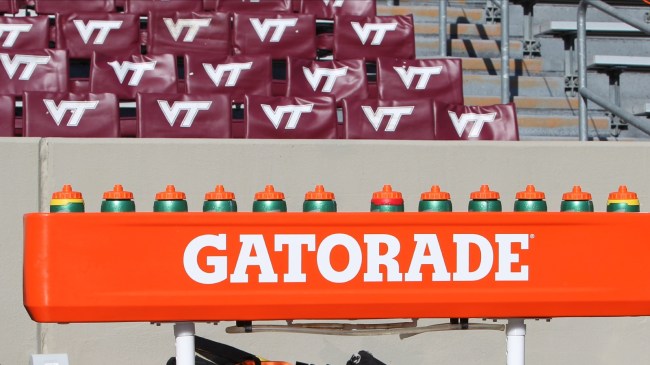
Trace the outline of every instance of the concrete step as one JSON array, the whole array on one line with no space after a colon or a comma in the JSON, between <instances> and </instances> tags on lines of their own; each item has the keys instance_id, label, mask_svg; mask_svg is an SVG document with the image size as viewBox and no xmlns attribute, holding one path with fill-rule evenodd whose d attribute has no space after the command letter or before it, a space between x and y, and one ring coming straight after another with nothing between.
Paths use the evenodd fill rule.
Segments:
<instances>
[{"instance_id":1,"label":"concrete step","mask_svg":"<svg viewBox=\"0 0 650 365\"><path fill-rule=\"evenodd\" d=\"M476 73L492 75L499 75L501 71L501 58L465 58L462 58L463 70L470 73ZM544 61L540 58L536 59L509 59L509 66L510 74L520 76L540 75L543 71L543 65Z\"/></svg>"},{"instance_id":2,"label":"concrete step","mask_svg":"<svg viewBox=\"0 0 650 365\"><path fill-rule=\"evenodd\" d=\"M450 56L459 57L499 58L501 53L499 41L475 39L452 39L448 44L448 48ZM416 36L416 54L418 58L424 58L428 56L432 56L439 55L438 42L437 37L430 37ZM523 47L521 42L517 41L511 41L509 45L510 49L510 56L514 59L519 59L523 58Z\"/></svg>"},{"instance_id":3,"label":"concrete step","mask_svg":"<svg viewBox=\"0 0 650 365\"><path fill-rule=\"evenodd\" d=\"M447 0L448 7L465 7L482 9L486 7L485 6L486 0ZM440 1L432 0L399 0L400 6L419 5L423 5L438 6ZM377 3L380 4L388 3L392 0L378 0Z\"/></svg>"},{"instance_id":4,"label":"concrete step","mask_svg":"<svg viewBox=\"0 0 650 365\"><path fill-rule=\"evenodd\" d=\"M470 38L477 39L500 39L501 35L501 24L447 24L447 33L449 38L464 39ZM415 23L415 31L416 35L433 35L437 36L439 33L440 27L438 23Z\"/></svg>"},{"instance_id":5,"label":"concrete step","mask_svg":"<svg viewBox=\"0 0 650 365\"><path fill-rule=\"evenodd\" d=\"M551 97L565 97L564 86L564 81L563 77L543 77L521 76L513 76L510 80L510 91L512 96ZM481 96L494 96L500 94L501 80L501 76L485 75L476 75L470 74L463 76L463 82L464 92L466 95Z\"/></svg>"},{"instance_id":6,"label":"concrete step","mask_svg":"<svg viewBox=\"0 0 650 365\"><path fill-rule=\"evenodd\" d=\"M577 97L541 97L515 96L513 100L518 110L526 109L545 110L545 111L552 110L564 111L577 113L579 106L579 101ZM501 104L500 96L465 96L464 99L466 105L477 105L482 106L486 105Z\"/></svg>"},{"instance_id":7,"label":"concrete step","mask_svg":"<svg viewBox=\"0 0 650 365\"><path fill-rule=\"evenodd\" d=\"M416 5L404 6L395 6L377 5L377 15L404 15L413 14L414 22L438 22L439 12L439 8L436 6ZM447 23L483 23L484 11L481 9L474 9L447 7Z\"/></svg>"},{"instance_id":8,"label":"concrete step","mask_svg":"<svg viewBox=\"0 0 650 365\"><path fill-rule=\"evenodd\" d=\"M542 128L546 129L575 128L577 133L578 125L578 117L569 115L529 115L518 113L517 117L519 128ZM598 130L599 135L605 135L609 134L609 119L604 116L595 116L589 118L589 129L594 129ZM548 134L552 135L555 133L550 133Z\"/></svg>"}]
</instances>

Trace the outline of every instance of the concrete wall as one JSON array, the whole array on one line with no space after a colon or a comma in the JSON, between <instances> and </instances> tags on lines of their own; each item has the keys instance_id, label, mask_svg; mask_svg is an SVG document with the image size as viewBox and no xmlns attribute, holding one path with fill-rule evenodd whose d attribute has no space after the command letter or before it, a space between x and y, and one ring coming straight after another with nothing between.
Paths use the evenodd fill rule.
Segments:
<instances>
[{"instance_id":1,"label":"concrete wall","mask_svg":"<svg viewBox=\"0 0 650 365\"><path fill-rule=\"evenodd\" d=\"M304 193L320 183L335 193L341 211L367 211L372 193L386 183L403 192L409 212L416 210L419 194L436 183L451 193L456 211L466 211L470 193L486 183L501 193L505 210L512 210L515 194L531 182L546 193L551 211L558 211L562 194L578 183L593 194L596 210L604 210L608 193L624 183L638 193L643 206L650 203L650 143L485 142L271 141L239 140L106 140L46 139L41 141L40 192L41 206L46 207L52 193L67 182L84 194L87 211L98 211L102 193L118 182L134 193L138 211L151 211L155 194L171 182L188 195L190 210L199 212L204 194L218 183L235 192L241 211L250 211L254 194L270 182L286 194L290 211L300 210ZM163 365L174 352L172 325L167 324L157 327L147 323L43 325L39 328L29 320L22 306L21 287L21 215L38 209L39 140L11 139L0 142L1 163L7 178L2 180L2 200L10 209L3 210L0 304L0 361L2 365L26 364L30 353L37 350L48 353L68 352L72 365L116 364ZM388 364L504 364L505 338L503 333L486 331L429 333L402 340L394 336L360 338L285 334L225 335L224 328L234 323L223 323L218 325L202 324L196 329L199 335L230 344L271 359L335 365L345 363L354 352L366 349ZM528 320L527 364L633 364L650 363L650 320L643 318L554 319L550 323ZM427 319L423 324L441 322Z\"/></svg>"}]
</instances>

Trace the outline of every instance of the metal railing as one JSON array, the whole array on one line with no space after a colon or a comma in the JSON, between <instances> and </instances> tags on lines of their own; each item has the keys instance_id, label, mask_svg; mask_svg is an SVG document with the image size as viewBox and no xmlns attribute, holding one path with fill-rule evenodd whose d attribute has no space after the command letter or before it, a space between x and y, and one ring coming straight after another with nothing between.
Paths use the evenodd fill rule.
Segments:
<instances>
[{"instance_id":1,"label":"metal railing","mask_svg":"<svg viewBox=\"0 0 650 365\"><path fill-rule=\"evenodd\" d=\"M509 64L509 0L489 0L501 7L501 102L505 104L510 102L510 87ZM440 57L448 57L447 45L448 43L447 26L447 6L448 0L439 0L439 53ZM397 6L400 4L399 0L387 0L387 5L392 6Z\"/></svg>"},{"instance_id":2,"label":"metal railing","mask_svg":"<svg viewBox=\"0 0 650 365\"><path fill-rule=\"evenodd\" d=\"M587 122L588 116L587 101L590 100L609 111L620 118L644 132L650 135L650 126L645 119L638 118L631 113L626 111L619 106L599 96L587 88L587 80L586 29L586 12L589 5L619 20L636 28L645 33L650 35L650 26L640 21L633 19L628 19L615 8L600 0L581 0L578 7L577 23L578 59L578 74L579 84L578 89L579 95L579 141L586 141L588 137L588 126Z\"/></svg>"}]
</instances>

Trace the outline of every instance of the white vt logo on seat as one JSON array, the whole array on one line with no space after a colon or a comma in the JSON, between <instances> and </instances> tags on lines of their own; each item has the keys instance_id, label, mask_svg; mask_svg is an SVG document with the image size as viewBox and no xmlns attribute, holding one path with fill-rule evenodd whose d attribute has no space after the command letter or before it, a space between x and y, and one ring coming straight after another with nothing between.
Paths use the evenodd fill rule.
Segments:
<instances>
[{"instance_id":1,"label":"white vt logo on seat","mask_svg":"<svg viewBox=\"0 0 650 365\"><path fill-rule=\"evenodd\" d=\"M193 42L200 28L209 26L211 22L212 18L192 19L179 19L175 22L170 18L163 18L163 20L174 40L174 41L178 41L183 29L188 28L187 32L184 38L183 37L183 42Z\"/></svg>"},{"instance_id":2,"label":"white vt logo on seat","mask_svg":"<svg viewBox=\"0 0 650 365\"><path fill-rule=\"evenodd\" d=\"M212 102L210 101L176 101L170 106L168 101L164 100L157 100L161 110L171 127L173 127L177 119L179 114L182 110L187 111L179 127L191 127L199 111L210 109Z\"/></svg>"},{"instance_id":3,"label":"white vt logo on seat","mask_svg":"<svg viewBox=\"0 0 650 365\"><path fill-rule=\"evenodd\" d=\"M93 42L96 45L103 45L105 42L108 35L111 30L116 30L121 28L123 22L115 20L89 20L86 24L81 20L78 19L73 21L73 22L85 44L87 45L94 31L99 30Z\"/></svg>"},{"instance_id":4,"label":"white vt logo on seat","mask_svg":"<svg viewBox=\"0 0 650 365\"><path fill-rule=\"evenodd\" d=\"M362 109L368 120L377 132L385 115L391 116L390 117L384 131L387 132L394 132L397 128L402 116L412 114L415 106L389 107L378 107L376 111L373 111L372 107L368 106L362 106Z\"/></svg>"},{"instance_id":5,"label":"white vt logo on seat","mask_svg":"<svg viewBox=\"0 0 650 365\"><path fill-rule=\"evenodd\" d=\"M280 124L284 115L290 112L290 116L286 124L285 129L296 129L298 123L302 113L310 113L313 108L313 104L297 105L289 105L277 106L275 110L269 105L265 104L260 104L264 112L276 129L279 129Z\"/></svg>"},{"instance_id":6,"label":"white vt logo on seat","mask_svg":"<svg viewBox=\"0 0 650 365\"><path fill-rule=\"evenodd\" d=\"M224 85L226 87L232 87L236 86L238 79L240 75L242 70L249 70L252 68L253 62L248 62L246 63L238 63L220 64L215 67L208 63L203 63L203 66L206 72L215 85L215 86L219 87L223 77L224 73L229 72L229 74Z\"/></svg>"},{"instance_id":7,"label":"white vt logo on seat","mask_svg":"<svg viewBox=\"0 0 650 365\"><path fill-rule=\"evenodd\" d=\"M20 75L18 79L23 81L30 80L37 65L41 65L48 64L50 60L50 56L45 56L23 55L18 54L14 55L13 60L8 54L0 54L0 60L10 79L12 80L20 65L25 65L25 67Z\"/></svg>"},{"instance_id":8,"label":"white vt logo on seat","mask_svg":"<svg viewBox=\"0 0 650 365\"><path fill-rule=\"evenodd\" d=\"M319 85L323 77L326 77L326 80L322 88L321 92L332 92L332 90L338 77L345 76L348 70L348 67L336 68L337 69L323 68L316 68L313 72L307 67L303 67L303 72L308 82L314 91L317 91Z\"/></svg>"},{"instance_id":9,"label":"white vt logo on seat","mask_svg":"<svg viewBox=\"0 0 650 365\"><path fill-rule=\"evenodd\" d=\"M19 35L24 32L28 32L32 29L32 24L0 24L0 37L2 37L5 32L8 33L2 45L2 47L8 48L13 47Z\"/></svg>"},{"instance_id":10,"label":"white vt logo on seat","mask_svg":"<svg viewBox=\"0 0 650 365\"><path fill-rule=\"evenodd\" d=\"M91 110L95 109L100 101L60 101L58 106L52 99L44 99L43 101L46 106L48 111L54 120L57 126L60 126L64 116L68 110L72 113L66 125L70 127L74 127L78 126L80 121L86 110Z\"/></svg>"},{"instance_id":11,"label":"white vt logo on seat","mask_svg":"<svg viewBox=\"0 0 650 365\"><path fill-rule=\"evenodd\" d=\"M459 119L456 113L452 111L447 111L451 119L459 138L461 137L467 126L470 122L474 123L468 134L468 138L475 138L479 136L485 123L489 123L494 122L496 116L495 112L486 114L470 113L466 113L462 114Z\"/></svg>"},{"instance_id":12,"label":"white vt logo on seat","mask_svg":"<svg viewBox=\"0 0 650 365\"><path fill-rule=\"evenodd\" d=\"M415 76L417 75L420 76L418 81L415 87L416 90L421 90L425 89L429 81L431 75L438 75L441 73L443 66L424 67L410 66L406 68L397 66L393 68L397 72L407 89L409 89Z\"/></svg>"},{"instance_id":13,"label":"white vt logo on seat","mask_svg":"<svg viewBox=\"0 0 650 365\"><path fill-rule=\"evenodd\" d=\"M259 37L262 42L265 42L266 37L268 33L271 28L275 28L272 35L268 41L272 43L276 43L280 41L287 27L292 27L297 24L298 18L284 19L264 19L261 23L259 18L251 18L250 21L255 31Z\"/></svg>"},{"instance_id":14,"label":"white vt logo on seat","mask_svg":"<svg viewBox=\"0 0 650 365\"><path fill-rule=\"evenodd\" d=\"M364 46L369 38L371 32L376 32L370 44L373 45L381 45L387 31L395 31L399 23L367 23L361 26L359 22L350 22L353 28Z\"/></svg>"},{"instance_id":15,"label":"white vt logo on seat","mask_svg":"<svg viewBox=\"0 0 650 365\"><path fill-rule=\"evenodd\" d=\"M155 69L156 61L152 61L139 63L136 63L128 61L124 61L121 63L117 61L112 61L108 63L114 70L121 84L123 84L124 80L126 76L129 71L133 71L133 74L130 79L128 83L129 86L138 86L145 71L150 71Z\"/></svg>"},{"instance_id":16,"label":"white vt logo on seat","mask_svg":"<svg viewBox=\"0 0 650 365\"><path fill-rule=\"evenodd\" d=\"M332 7L341 7L343 6L344 0L333 0L335 1L329 0L323 0L323 1L326 6L329 6L330 3L332 3Z\"/></svg>"}]
</instances>

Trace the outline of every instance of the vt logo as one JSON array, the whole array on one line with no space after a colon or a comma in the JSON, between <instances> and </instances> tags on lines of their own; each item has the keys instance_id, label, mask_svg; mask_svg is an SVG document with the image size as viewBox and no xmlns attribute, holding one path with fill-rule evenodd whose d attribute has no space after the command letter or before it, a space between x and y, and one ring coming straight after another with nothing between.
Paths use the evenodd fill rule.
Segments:
<instances>
[{"instance_id":1,"label":"vt logo","mask_svg":"<svg viewBox=\"0 0 650 365\"><path fill-rule=\"evenodd\" d=\"M450 117L457 133L459 137L461 137L467 126L472 121L474 124L470 130L468 136L470 138L475 138L479 136L485 123L489 123L494 122L496 116L496 112L485 114L469 113L465 113L458 117L456 113L452 111L447 111Z\"/></svg>"},{"instance_id":2,"label":"vt logo","mask_svg":"<svg viewBox=\"0 0 650 365\"><path fill-rule=\"evenodd\" d=\"M82 20L74 20L73 22L79 33L85 45L86 43L87 45L94 31L99 30L93 42L96 45L103 45L110 31L120 29L122 25L123 21L99 20L89 20L86 25Z\"/></svg>"},{"instance_id":3,"label":"vt logo","mask_svg":"<svg viewBox=\"0 0 650 365\"><path fill-rule=\"evenodd\" d=\"M145 71L150 71L155 69L156 61L145 62L141 63L134 63L129 61L125 61L121 63L117 61L112 61L108 63L114 70L121 84L123 84L124 80L126 76L129 71L133 71L133 74L130 79L128 83L129 86L138 86Z\"/></svg>"},{"instance_id":4,"label":"vt logo","mask_svg":"<svg viewBox=\"0 0 650 365\"><path fill-rule=\"evenodd\" d=\"M344 2L344 0L323 0L324 4L327 6L329 6L330 3L332 3L332 7L342 7Z\"/></svg>"},{"instance_id":5,"label":"vt logo","mask_svg":"<svg viewBox=\"0 0 650 365\"><path fill-rule=\"evenodd\" d=\"M37 65L41 65L48 64L50 60L50 56L43 56L23 55L17 54L11 59L9 54L0 54L0 61L2 64L10 79L12 80L20 65L25 65L25 67L20 75L18 79L23 81L30 80Z\"/></svg>"},{"instance_id":6,"label":"vt logo","mask_svg":"<svg viewBox=\"0 0 650 365\"><path fill-rule=\"evenodd\" d=\"M345 76L348 70L348 67L344 67L336 69L322 68L316 68L313 72L307 67L303 67L303 72L308 82L314 91L317 91L323 77L327 78L321 90L323 92L331 92L338 77Z\"/></svg>"},{"instance_id":7,"label":"vt logo","mask_svg":"<svg viewBox=\"0 0 650 365\"><path fill-rule=\"evenodd\" d=\"M52 99L44 99L43 101L46 106L48 111L54 120L57 126L60 126L64 116L68 110L72 113L66 125L69 127L74 127L78 126L80 121L86 110L91 110L95 109L100 101L60 101L58 106Z\"/></svg>"},{"instance_id":8,"label":"vt logo","mask_svg":"<svg viewBox=\"0 0 650 365\"><path fill-rule=\"evenodd\" d=\"M428 83L429 79L431 75L439 75L442 70L442 66L426 67L422 67L410 66L406 68L402 67L394 67L394 69L398 74L407 89L409 89L415 76L418 75L419 79L415 87L416 90L421 90L425 89Z\"/></svg>"},{"instance_id":9,"label":"vt logo","mask_svg":"<svg viewBox=\"0 0 650 365\"><path fill-rule=\"evenodd\" d=\"M229 72L229 74L224 85L226 87L232 87L236 86L238 79L242 70L250 70L254 62L248 62L246 63L239 63L219 64L215 69L211 64L207 63L203 63L203 66L206 72L215 85L215 86L219 87L221 83L224 73Z\"/></svg>"},{"instance_id":10,"label":"vt logo","mask_svg":"<svg viewBox=\"0 0 650 365\"><path fill-rule=\"evenodd\" d=\"M179 114L182 110L187 111L179 127L191 127L199 111L207 110L211 107L212 101L176 101L170 106L168 101L164 100L157 100L161 110L171 127L173 127L177 119Z\"/></svg>"},{"instance_id":11,"label":"vt logo","mask_svg":"<svg viewBox=\"0 0 650 365\"><path fill-rule=\"evenodd\" d=\"M370 44L373 45L381 45L382 42L387 31L395 31L397 27L398 23L367 23L361 26L359 22L350 22L353 28L364 46L369 38L371 32L376 32L374 37Z\"/></svg>"},{"instance_id":12,"label":"vt logo","mask_svg":"<svg viewBox=\"0 0 650 365\"><path fill-rule=\"evenodd\" d=\"M296 25L298 20L297 18L287 19L264 19L261 23L259 18L251 18L250 21L255 31L259 37L262 42L265 42L266 37L268 33L271 28L276 28L268 41L272 43L276 43L280 41L287 27L292 27Z\"/></svg>"},{"instance_id":13,"label":"vt logo","mask_svg":"<svg viewBox=\"0 0 650 365\"><path fill-rule=\"evenodd\" d=\"M412 115L415 106L393 107L378 107L376 111L373 111L371 106L362 106L362 109L368 120L377 132L385 115L389 115L390 117L384 131L387 132L395 132L403 115Z\"/></svg>"},{"instance_id":14,"label":"vt logo","mask_svg":"<svg viewBox=\"0 0 650 365\"><path fill-rule=\"evenodd\" d=\"M179 19L175 22L170 18L163 18L163 20L174 40L174 41L178 41L183 29L188 28L187 32L184 38L183 37L183 42L193 42L200 28L209 26L212 19L208 18L200 19Z\"/></svg>"},{"instance_id":15,"label":"vt logo","mask_svg":"<svg viewBox=\"0 0 650 365\"><path fill-rule=\"evenodd\" d=\"M20 33L28 32L32 29L32 24L2 24L0 27L0 37L2 37L6 31L8 33L1 47L9 48L13 47Z\"/></svg>"},{"instance_id":16,"label":"vt logo","mask_svg":"<svg viewBox=\"0 0 650 365\"><path fill-rule=\"evenodd\" d=\"M274 126L276 130L279 129L280 124L284 115L290 112L290 116L286 124L285 129L296 129L298 123L302 113L310 113L313 108L313 104L297 105L291 105L277 106L274 111L271 106L266 104L262 104L261 106L264 112Z\"/></svg>"}]
</instances>

